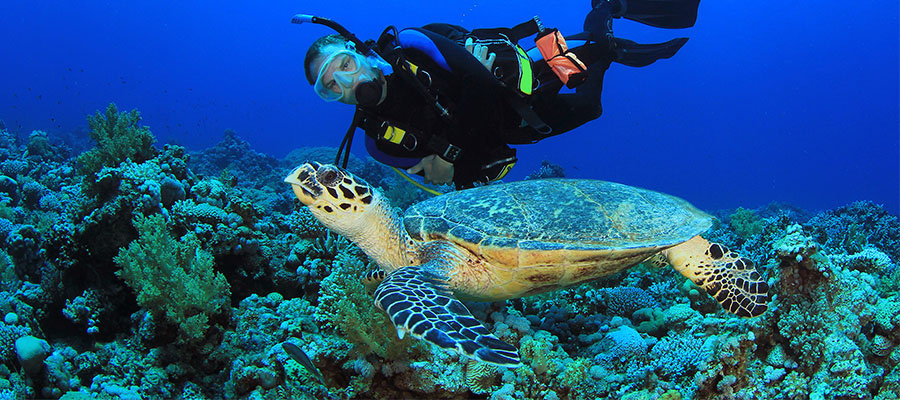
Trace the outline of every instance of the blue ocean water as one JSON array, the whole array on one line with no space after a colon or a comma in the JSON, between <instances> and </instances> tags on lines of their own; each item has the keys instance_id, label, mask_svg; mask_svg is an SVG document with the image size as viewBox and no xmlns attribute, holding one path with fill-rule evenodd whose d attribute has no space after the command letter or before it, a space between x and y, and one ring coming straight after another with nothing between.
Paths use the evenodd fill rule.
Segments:
<instances>
[{"instance_id":1,"label":"blue ocean water","mask_svg":"<svg viewBox=\"0 0 900 400\"><path fill-rule=\"evenodd\" d=\"M647 44L687 35L692 39L675 57L641 69L614 64L606 76L605 115L572 132L518 149L521 160L508 180L524 178L546 160L563 167L569 177L605 179L676 194L716 216L716 222L667 205L667 200L622 188L570 186L540 180L431 197L371 161L351 160L350 173L308 166L291 176L295 192L281 179L304 159L330 159L333 151L309 146L337 146L353 110L345 105L320 101L301 75L301 60L311 40L332 32L324 27L291 25L290 16L300 12L332 17L368 39L391 23L401 27L442 21L470 27L509 26L536 15L566 33L578 32L589 2L391 2L11 2L0 3L0 349L0 398L240 399L450 398L513 399L900 399L900 242L898 2L702 2L697 27L673 32L616 19L616 35ZM417 210L442 209L443 218L400 217L390 211L428 199ZM138 125L131 109L143 112ZM621 200L625 195L654 201Z\"/></svg>"},{"instance_id":2,"label":"blue ocean water","mask_svg":"<svg viewBox=\"0 0 900 400\"><path fill-rule=\"evenodd\" d=\"M705 209L761 206L777 200L809 209L832 208L863 199L882 204L895 215L900 211L900 184L898 72L898 2L890 0L851 3L829 0L821 2L702 2L696 27L680 31L668 31L616 19L615 35L641 42L655 42L686 35L691 41L674 57L640 69L614 64L606 75L603 117L572 132L518 149L520 161L509 179L518 179L535 170L545 158L564 167L568 176L616 181L679 195ZM0 5L0 117L11 131L26 137L34 128L65 136L86 135L85 117L115 101L121 109L138 108L160 143L174 142L198 150L219 142L225 129L233 129L256 149L279 157L299 146L337 146L352 113L351 107L319 100L301 76L302 57L310 41L331 31L321 26L299 26L288 23L295 12L333 17L363 38L375 37L388 23L403 27L435 22L455 23L470 28L512 25L536 15L566 33L578 33L589 2L522 2L480 1L435 2L347 0L342 2L156 2L68 1L4 2Z\"/></svg>"}]
</instances>

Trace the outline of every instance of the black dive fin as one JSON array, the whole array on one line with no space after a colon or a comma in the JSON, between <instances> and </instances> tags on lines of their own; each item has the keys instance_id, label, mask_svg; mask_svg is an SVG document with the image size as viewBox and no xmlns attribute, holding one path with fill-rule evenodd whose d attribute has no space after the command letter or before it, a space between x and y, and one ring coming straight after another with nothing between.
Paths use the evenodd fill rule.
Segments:
<instances>
[{"instance_id":1,"label":"black dive fin","mask_svg":"<svg viewBox=\"0 0 900 400\"><path fill-rule=\"evenodd\" d=\"M635 67L642 67L651 64L660 59L666 59L672 57L688 40L688 38L676 38L663 43L653 44L640 44L630 40L619 38L614 38L616 45L615 51L617 57L612 61L625 65Z\"/></svg>"},{"instance_id":2,"label":"black dive fin","mask_svg":"<svg viewBox=\"0 0 900 400\"><path fill-rule=\"evenodd\" d=\"M624 13L620 13L622 17L648 25L661 28L678 29L692 27L696 22L700 0L621 0L624 4Z\"/></svg>"}]
</instances>

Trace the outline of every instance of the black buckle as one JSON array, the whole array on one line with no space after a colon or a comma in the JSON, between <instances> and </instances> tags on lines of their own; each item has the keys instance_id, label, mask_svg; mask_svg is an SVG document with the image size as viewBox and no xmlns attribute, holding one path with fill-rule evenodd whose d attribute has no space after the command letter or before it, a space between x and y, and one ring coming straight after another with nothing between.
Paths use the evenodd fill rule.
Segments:
<instances>
[{"instance_id":1,"label":"black buckle","mask_svg":"<svg viewBox=\"0 0 900 400\"><path fill-rule=\"evenodd\" d=\"M454 163L460 156L463 151L463 149L451 143L444 138L437 135L432 135L427 142L427 147L441 158L452 163Z\"/></svg>"},{"instance_id":2,"label":"black buckle","mask_svg":"<svg viewBox=\"0 0 900 400\"><path fill-rule=\"evenodd\" d=\"M448 144L446 149L441 157L446 160L452 163L456 161L462 152L461 148L452 144Z\"/></svg>"}]
</instances>

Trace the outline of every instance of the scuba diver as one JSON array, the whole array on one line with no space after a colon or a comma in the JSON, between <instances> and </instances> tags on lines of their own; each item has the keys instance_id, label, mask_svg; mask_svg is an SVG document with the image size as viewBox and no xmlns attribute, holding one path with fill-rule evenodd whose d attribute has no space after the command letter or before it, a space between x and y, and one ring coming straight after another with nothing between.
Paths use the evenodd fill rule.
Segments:
<instances>
[{"instance_id":1,"label":"scuba diver","mask_svg":"<svg viewBox=\"0 0 900 400\"><path fill-rule=\"evenodd\" d=\"M321 37L310 46L304 61L305 76L320 98L357 106L354 116L334 163L345 165L356 127L366 132L366 149L376 161L423 176L426 183L443 184L453 182L458 190L503 178L517 161L515 151L510 145L529 144L573 129L600 116L604 74L613 61L638 68L674 55L688 40L684 37L657 44L641 44L613 36L611 19L622 17L660 28L677 29L694 26L700 0L593 0L581 34L563 37L558 30L545 28L537 17L511 28L467 30L455 25L438 23L399 31L389 26L376 41L362 42L339 24L327 19L305 15L294 16L293 23L314 22L331 27L340 34ZM534 34L536 47L526 52L517 42ZM561 93L562 85L576 90Z\"/></svg>"}]
</instances>

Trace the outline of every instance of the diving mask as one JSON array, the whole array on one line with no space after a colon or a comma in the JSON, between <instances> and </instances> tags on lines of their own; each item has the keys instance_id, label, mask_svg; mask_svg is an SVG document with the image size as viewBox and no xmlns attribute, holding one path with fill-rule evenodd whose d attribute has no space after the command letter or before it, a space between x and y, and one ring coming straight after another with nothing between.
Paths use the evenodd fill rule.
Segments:
<instances>
[{"instance_id":1,"label":"diving mask","mask_svg":"<svg viewBox=\"0 0 900 400\"><path fill-rule=\"evenodd\" d=\"M381 96L380 84L377 74L370 66L366 57L356 52L352 43L348 42L346 48L333 53L323 62L314 85L315 92L326 101L340 101L350 104L356 104L362 101L356 93L362 87L373 86L369 83L377 83L379 87L377 91L379 101Z\"/></svg>"}]
</instances>

